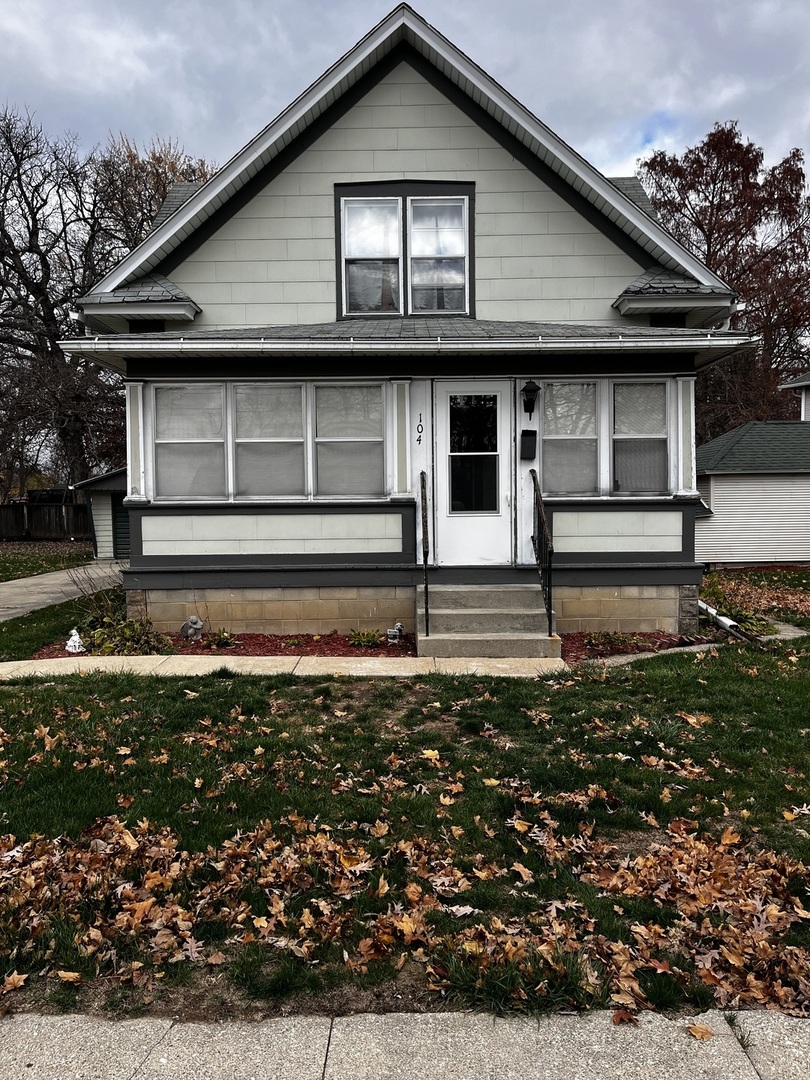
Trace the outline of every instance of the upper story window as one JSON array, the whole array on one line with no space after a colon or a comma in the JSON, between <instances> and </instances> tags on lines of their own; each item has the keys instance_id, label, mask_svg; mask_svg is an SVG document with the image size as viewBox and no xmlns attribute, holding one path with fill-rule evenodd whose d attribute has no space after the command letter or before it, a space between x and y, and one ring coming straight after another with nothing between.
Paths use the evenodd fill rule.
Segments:
<instances>
[{"instance_id":1,"label":"upper story window","mask_svg":"<svg viewBox=\"0 0 810 1080\"><path fill-rule=\"evenodd\" d=\"M387 183L360 188L339 186L339 205L341 246L339 256L343 315L471 314L471 240L470 229L472 185L438 185L424 185L417 182L397 185L397 192ZM345 194L345 190L358 190L358 194Z\"/></svg>"}]
</instances>

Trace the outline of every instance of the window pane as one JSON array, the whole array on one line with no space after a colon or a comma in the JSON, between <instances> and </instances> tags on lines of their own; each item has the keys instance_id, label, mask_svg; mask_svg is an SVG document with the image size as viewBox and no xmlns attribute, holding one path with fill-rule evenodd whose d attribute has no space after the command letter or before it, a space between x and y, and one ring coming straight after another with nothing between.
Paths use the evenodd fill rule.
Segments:
<instances>
[{"instance_id":1,"label":"window pane","mask_svg":"<svg viewBox=\"0 0 810 1080\"><path fill-rule=\"evenodd\" d=\"M665 439L629 439L614 441L614 492L665 492L668 488L667 461L667 444Z\"/></svg>"},{"instance_id":2,"label":"window pane","mask_svg":"<svg viewBox=\"0 0 810 1080\"><path fill-rule=\"evenodd\" d=\"M401 232L399 214L399 199L387 200L345 200L344 205L344 256L348 258L390 258L399 256Z\"/></svg>"},{"instance_id":3,"label":"window pane","mask_svg":"<svg viewBox=\"0 0 810 1080\"><path fill-rule=\"evenodd\" d=\"M304 448L302 443L245 443L236 445L236 496L260 496L301 495L305 493Z\"/></svg>"},{"instance_id":4,"label":"window pane","mask_svg":"<svg viewBox=\"0 0 810 1080\"><path fill-rule=\"evenodd\" d=\"M155 391L155 407L156 411L155 430L157 439L191 439L222 438L224 429L223 420L223 398L221 386L158 387Z\"/></svg>"},{"instance_id":5,"label":"window pane","mask_svg":"<svg viewBox=\"0 0 810 1080\"><path fill-rule=\"evenodd\" d=\"M294 438L303 436L302 401L301 387L236 386L234 391L236 416L235 425L237 438Z\"/></svg>"},{"instance_id":6,"label":"window pane","mask_svg":"<svg viewBox=\"0 0 810 1080\"><path fill-rule=\"evenodd\" d=\"M399 265L397 261L385 262L378 260L372 260L365 262L351 262L346 264L346 311L352 313L375 312L398 312L400 308Z\"/></svg>"},{"instance_id":7,"label":"window pane","mask_svg":"<svg viewBox=\"0 0 810 1080\"><path fill-rule=\"evenodd\" d=\"M597 490L597 443L595 439L547 440L543 442L543 479L542 486L544 491L565 494L595 494Z\"/></svg>"},{"instance_id":8,"label":"window pane","mask_svg":"<svg viewBox=\"0 0 810 1080\"><path fill-rule=\"evenodd\" d=\"M182 443L178 444L160 444L156 446L156 487L158 496L169 497L225 497L225 454L223 445L214 443Z\"/></svg>"},{"instance_id":9,"label":"window pane","mask_svg":"<svg viewBox=\"0 0 810 1080\"><path fill-rule=\"evenodd\" d=\"M411 254L415 256L434 255L465 256L466 252L466 231L464 227L464 212L462 200L446 201L413 200L409 203L411 218Z\"/></svg>"},{"instance_id":10,"label":"window pane","mask_svg":"<svg viewBox=\"0 0 810 1080\"><path fill-rule=\"evenodd\" d=\"M546 383L544 390L544 432L546 436L577 435L596 435L596 385L592 383Z\"/></svg>"},{"instance_id":11,"label":"window pane","mask_svg":"<svg viewBox=\"0 0 810 1080\"><path fill-rule=\"evenodd\" d=\"M449 401L449 411L450 431L449 448L451 453L466 453L497 452L497 397L493 395L451 395Z\"/></svg>"},{"instance_id":12,"label":"window pane","mask_svg":"<svg viewBox=\"0 0 810 1080\"><path fill-rule=\"evenodd\" d=\"M338 442L317 444L316 453L317 477L317 495L327 495L380 496L384 494L383 448L381 443L367 443Z\"/></svg>"},{"instance_id":13,"label":"window pane","mask_svg":"<svg viewBox=\"0 0 810 1080\"><path fill-rule=\"evenodd\" d=\"M465 281L465 259L413 259L411 265L411 276L412 284L416 286L434 286L449 285L463 288Z\"/></svg>"},{"instance_id":14,"label":"window pane","mask_svg":"<svg viewBox=\"0 0 810 1080\"><path fill-rule=\"evenodd\" d=\"M615 384L614 389L614 434L665 435L667 431L666 414L666 388L664 384Z\"/></svg>"},{"instance_id":15,"label":"window pane","mask_svg":"<svg viewBox=\"0 0 810 1080\"><path fill-rule=\"evenodd\" d=\"M316 436L330 438L354 438L358 437L379 438L383 433L382 387L376 386L335 386L331 387L317 387L316 392Z\"/></svg>"},{"instance_id":16,"label":"window pane","mask_svg":"<svg viewBox=\"0 0 810 1080\"><path fill-rule=\"evenodd\" d=\"M466 311L464 288L430 288L420 287L413 289L412 294L411 308L412 312L461 311Z\"/></svg>"},{"instance_id":17,"label":"window pane","mask_svg":"<svg viewBox=\"0 0 810 1080\"><path fill-rule=\"evenodd\" d=\"M450 458L450 513L493 512L498 510L498 481L497 476L498 454L490 455L474 455L454 456Z\"/></svg>"}]
</instances>

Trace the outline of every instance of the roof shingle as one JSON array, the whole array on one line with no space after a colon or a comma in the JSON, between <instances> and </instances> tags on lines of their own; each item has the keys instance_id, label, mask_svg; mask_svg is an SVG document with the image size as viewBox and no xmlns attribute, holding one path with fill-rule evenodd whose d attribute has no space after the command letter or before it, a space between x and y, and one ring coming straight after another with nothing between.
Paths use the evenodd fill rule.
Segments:
<instances>
[{"instance_id":1,"label":"roof shingle","mask_svg":"<svg viewBox=\"0 0 810 1080\"><path fill-rule=\"evenodd\" d=\"M810 472L810 422L776 421L754 421L728 432L697 449L696 460L698 474L730 474L799 473Z\"/></svg>"}]
</instances>

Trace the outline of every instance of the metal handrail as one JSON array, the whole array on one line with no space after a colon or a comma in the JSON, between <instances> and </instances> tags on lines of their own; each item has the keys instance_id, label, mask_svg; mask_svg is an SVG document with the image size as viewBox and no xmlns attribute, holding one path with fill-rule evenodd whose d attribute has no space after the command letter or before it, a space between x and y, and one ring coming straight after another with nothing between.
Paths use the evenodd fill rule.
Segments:
<instances>
[{"instance_id":1,"label":"metal handrail","mask_svg":"<svg viewBox=\"0 0 810 1080\"><path fill-rule=\"evenodd\" d=\"M531 469L529 473L533 483L533 520L532 543L540 577L548 624L548 634L552 637L553 629L552 563L554 550L551 533L546 516L539 480L535 469Z\"/></svg>"},{"instance_id":2,"label":"metal handrail","mask_svg":"<svg viewBox=\"0 0 810 1080\"><path fill-rule=\"evenodd\" d=\"M421 527L422 535L422 555L424 579L424 602L425 624L425 637L430 636L429 625L429 597L428 574L429 548L428 517L427 490L427 480L426 471L421 471L420 476Z\"/></svg>"}]
</instances>

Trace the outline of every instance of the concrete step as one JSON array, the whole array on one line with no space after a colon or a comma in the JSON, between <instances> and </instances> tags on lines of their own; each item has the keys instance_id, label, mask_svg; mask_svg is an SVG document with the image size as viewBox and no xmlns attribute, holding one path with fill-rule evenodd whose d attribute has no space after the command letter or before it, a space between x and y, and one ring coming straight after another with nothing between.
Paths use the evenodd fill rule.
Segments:
<instances>
[{"instance_id":1,"label":"concrete step","mask_svg":"<svg viewBox=\"0 0 810 1080\"><path fill-rule=\"evenodd\" d=\"M560 637L531 633L484 634L473 633L433 634L428 637L418 635L418 656L451 657L488 657L559 658L562 654Z\"/></svg>"},{"instance_id":2,"label":"concrete step","mask_svg":"<svg viewBox=\"0 0 810 1080\"><path fill-rule=\"evenodd\" d=\"M501 608L488 607L482 608L471 608L435 607L431 604L429 615L431 633L510 633L523 632L536 633L545 631L547 626L545 609ZM425 627L425 611L417 609L417 624L418 632L423 634Z\"/></svg>"},{"instance_id":3,"label":"concrete step","mask_svg":"<svg viewBox=\"0 0 810 1080\"><path fill-rule=\"evenodd\" d=\"M525 609L535 607L539 610L544 610L542 591L540 584L496 585L429 585L429 600L431 608L454 609L470 608L481 609L489 607L503 609L511 607ZM417 610L424 609L424 586L420 584L417 588Z\"/></svg>"}]
</instances>

